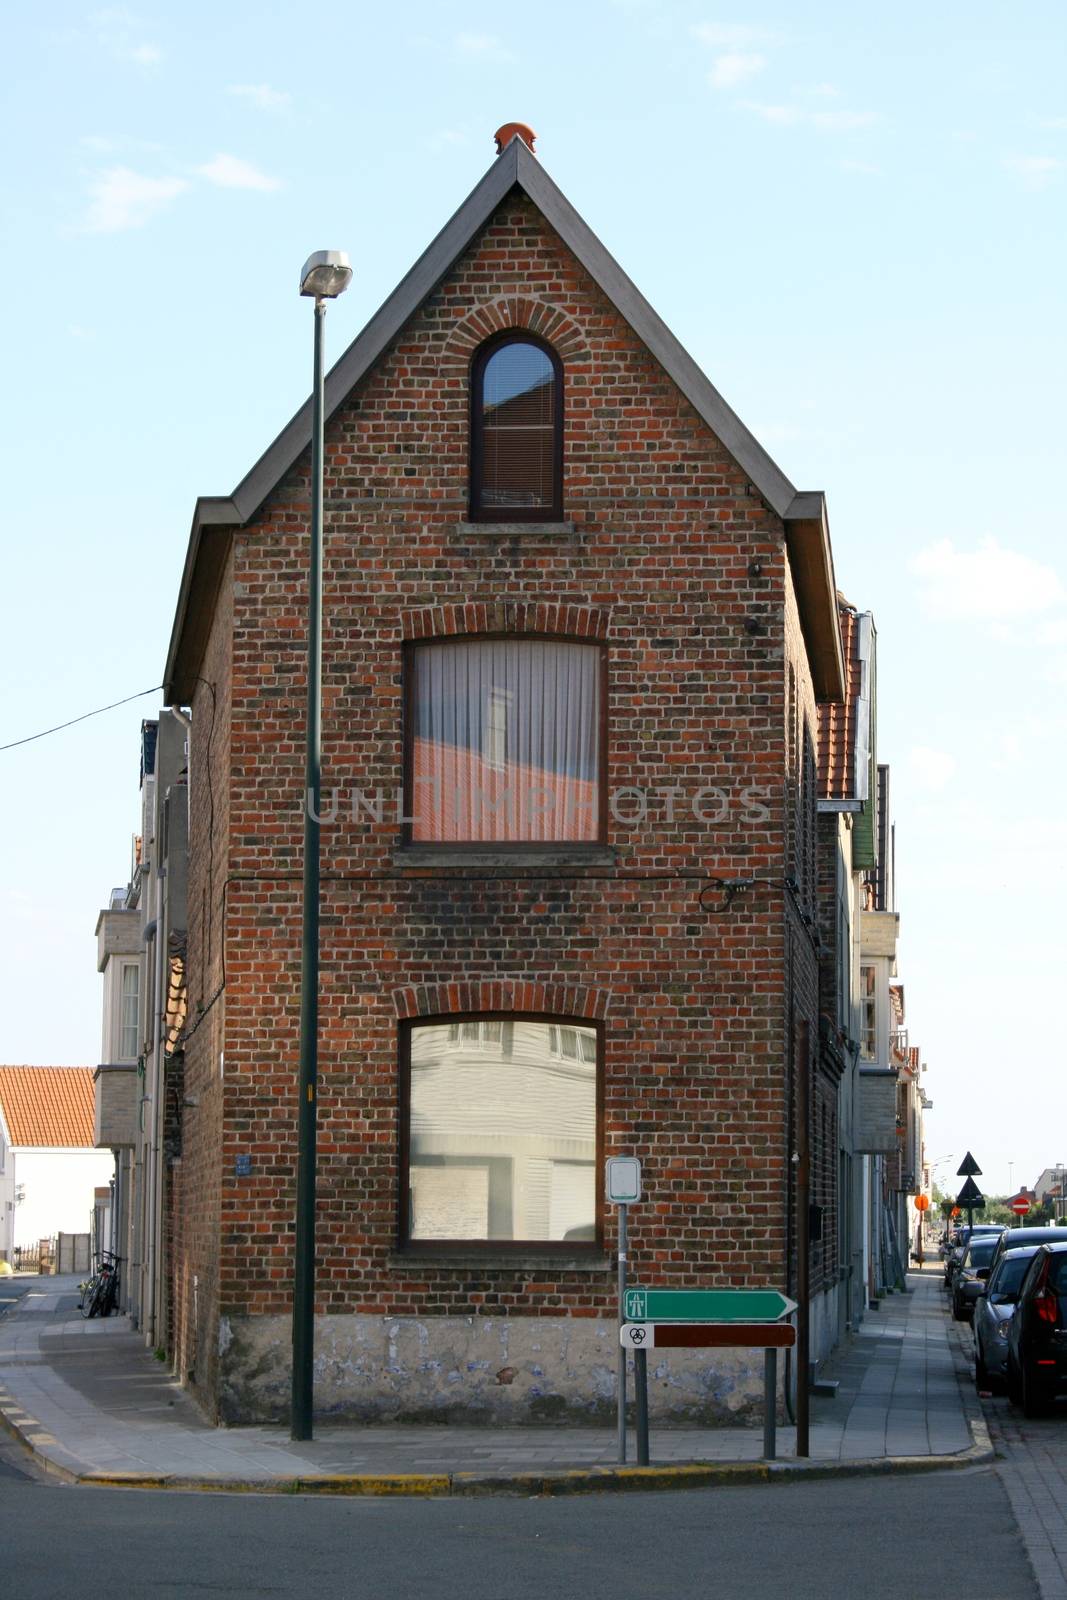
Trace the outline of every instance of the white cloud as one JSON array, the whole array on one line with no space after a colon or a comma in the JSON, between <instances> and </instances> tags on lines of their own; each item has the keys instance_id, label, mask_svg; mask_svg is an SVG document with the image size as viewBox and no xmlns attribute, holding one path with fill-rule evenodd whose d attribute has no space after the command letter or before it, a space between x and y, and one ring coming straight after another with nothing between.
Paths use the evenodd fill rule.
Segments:
<instances>
[{"instance_id":1,"label":"white cloud","mask_svg":"<svg viewBox=\"0 0 1067 1600\"><path fill-rule=\"evenodd\" d=\"M470 142L468 136L465 132L450 128L439 130L427 138L426 145L431 151L438 152L444 149L465 146Z\"/></svg>"},{"instance_id":2,"label":"white cloud","mask_svg":"<svg viewBox=\"0 0 1067 1600\"><path fill-rule=\"evenodd\" d=\"M792 104L769 104L757 102L745 102L745 108L769 123L782 126L809 126L828 131L846 131L869 126L878 121L878 114L873 112L857 112L841 110L814 111Z\"/></svg>"},{"instance_id":3,"label":"white cloud","mask_svg":"<svg viewBox=\"0 0 1067 1600\"><path fill-rule=\"evenodd\" d=\"M156 66L163 58L163 52L157 44L136 37L144 23L133 12L121 7L113 7L95 11L90 20L100 43L114 55L116 59L130 61L142 66Z\"/></svg>"},{"instance_id":4,"label":"white cloud","mask_svg":"<svg viewBox=\"0 0 1067 1600\"><path fill-rule=\"evenodd\" d=\"M1024 554L1002 547L991 537L986 537L975 551L958 550L950 539L935 542L910 560L909 569L921 580L920 603L925 614L941 619L980 619L992 622L1035 614L1059 606L1067 596L1056 570Z\"/></svg>"},{"instance_id":5,"label":"white cloud","mask_svg":"<svg viewBox=\"0 0 1067 1600\"><path fill-rule=\"evenodd\" d=\"M268 111L279 111L287 108L292 98L288 92L276 90L266 84L252 85L248 84L230 85L227 90L228 94L243 99L258 109Z\"/></svg>"},{"instance_id":6,"label":"white cloud","mask_svg":"<svg viewBox=\"0 0 1067 1600\"><path fill-rule=\"evenodd\" d=\"M909 752L908 759L909 774L916 788L930 792L939 793L945 789L955 774L957 764L955 758L948 752L925 746L913 746Z\"/></svg>"},{"instance_id":7,"label":"white cloud","mask_svg":"<svg viewBox=\"0 0 1067 1600\"><path fill-rule=\"evenodd\" d=\"M116 52L120 58L132 61L140 65L157 65L163 58L163 51L157 46L150 43L142 43L137 45L129 46L120 45L116 47Z\"/></svg>"},{"instance_id":8,"label":"white cloud","mask_svg":"<svg viewBox=\"0 0 1067 1600\"><path fill-rule=\"evenodd\" d=\"M188 181L180 177L150 178L121 166L108 169L89 184L90 206L84 226L87 231L103 233L127 231L143 225L165 208L189 187Z\"/></svg>"},{"instance_id":9,"label":"white cloud","mask_svg":"<svg viewBox=\"0 0 1067 1600\"><path fill-rule=\"evenodd\" d=\"M1048 130L1055 131L1062 131L1067 130L1067 116L1058 116L1045 119L1040 123L1042 127Z\"/></svg>"},{"instance_id":10,"label":"white cloud","mask_svg":"<svg viewBox=\"0 0 1067 1600\"><path fill-rule=\"evenodd\" d=\"M881 175L881 168L874 164L858 160L846 159L839 163L842 170L860 175L866 175L870 176Z\"/></svg>"},{"instance_id":11,"label":"white cloud","mask_svg":"<svg viewBox=\"0 0 1067 1600\"><path fill-rule=\"evenodd\" d=\"M692 30L694 36L703 43L717 49L732 50L742 50L760 44L771 44L780 42L782 36L774 30L758 25L731 23L716 23L706 22L695 25Z\"/></svg>"},{"instance_id":12,"label":"white cloud","mask_svg":"<svg viewBox=\"0 0 1067 1600\"><path fill-rule=\"evenodd\" d=\"M96 339L97 335L95 330L78 324L69 324L67 330L69 337L80 342L90 342Z\"/></svg>"},{"instance_id":13,"label":"white cloud","mask_svg":"<svg viewBox=\"0 0 1067 1600\"><path fill-rule=\"evenodd\" d=\"M514 53L495 35L463 32L456 36L453 42L455 51L462 56L484 62L508 63L516 59Z\"/></svg>"},{"instance_id":14,"label":"white cloud","mask_svg":"<svg viewBox=\"0 0 1067 1600\"><path fill-rule=\"evenodd\" d=\"M1049 156L1006 157L1001 163L1004 168L1015 173L1024 187L1030 190L1041 190L1048 186L1067 166L1067 162L1058 158Z\"/></svg>"},{"instance_id":15,"label":"white cloud","mask_svg":"<svg viewBox=\"0 0 1067 1600\"><path fill-rule=\"evenodd\" d=\"M281 188L281 181L262 172L250 163L231 155L219 153L209 162L199 166L196 170L199 175L219 187L267 192Z\"/></svg>"},{"instance_id":16,"label":"white cloud","mask_svg":"<svg viewBox=\"0 0 1067 1600\"><path fill-rule=\"evenodd\" d=\"M766 56L758 53L730 52L717 57L708 75L708 79L712 86L718 89L727 89L732 88L758 74L767 64Z\"/></svg>"}]
</instances>

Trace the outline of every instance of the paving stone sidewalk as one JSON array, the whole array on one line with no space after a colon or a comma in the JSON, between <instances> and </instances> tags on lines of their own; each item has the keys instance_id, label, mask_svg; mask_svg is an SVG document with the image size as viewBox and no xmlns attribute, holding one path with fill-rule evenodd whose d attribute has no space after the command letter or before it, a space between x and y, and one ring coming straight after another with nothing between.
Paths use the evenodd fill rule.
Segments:
<instances>
[{"instance_id":1,"label":"paving stone sidewalk","mask_svg":"<svg viewBox=\"0 0 1067 1600\"><path fill-rule=\"evenodd\" d=\"M614 1429L561 1427L496 1428L441 1426L321 1424L313 1441L294 1445L285 1427L265 1426L219 1429L206 1423L195 1406L124 1318L84 1321L78 1312L76 1279L42 1278L0 1324L0 1413L43 1463L66 1477L152 1478L268 1487L306 1479L473 1475L504 1485L532 1474L611 1469L617 1462ZM824 1375L840 1381L836 1398L812 1398L811 1461L822 1470L872 1461L889 1468L894 1458L947 1467L989 1458L988 1439L977 1402L959 1380L948 1335L949 1325L935 1269L910 1275L911 1294L889 1296L864 1322ZM651 1462L660 1468L689 1463L758 1463L762 1457L760 1427L652 1427ZM795 1429L780 1428L777 1454L784 1465L795 1456Z\"/></svg>"}]
</instances>

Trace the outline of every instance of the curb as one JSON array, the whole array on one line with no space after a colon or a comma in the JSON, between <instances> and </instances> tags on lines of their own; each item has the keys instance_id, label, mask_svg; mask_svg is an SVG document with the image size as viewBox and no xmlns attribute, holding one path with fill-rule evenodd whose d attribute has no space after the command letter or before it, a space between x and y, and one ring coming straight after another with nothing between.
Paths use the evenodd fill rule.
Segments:
<instances>
[{"instance_id":1,"label":"curb","mask_svg":"<svg viewBox=\"0 0 1067 1600\"><path fill-rule=\"evenodd\" d=\"M993 1461L994 1453L988 1443L978 1442L956 1455L859 1458L853 1461L792 1461L683 1464L659 1467L602 1467L490 1476L461 1472L429 1474L345 1474L304 1476L294 1479L245 1479L124 1472L78 1474L74 1482L89 1487L228 1493L315 1495L350 1497L478 1498L494 1496L557 1497L606 1492L653 1492L796 1482L804 1480L912 1474L965 1469Z\"/></svg>"}]
</instances>

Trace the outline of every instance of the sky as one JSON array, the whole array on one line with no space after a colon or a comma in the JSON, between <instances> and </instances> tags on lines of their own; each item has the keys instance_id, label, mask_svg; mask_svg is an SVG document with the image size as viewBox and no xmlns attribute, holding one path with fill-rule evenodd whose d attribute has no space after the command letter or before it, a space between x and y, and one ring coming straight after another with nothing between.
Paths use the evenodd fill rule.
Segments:
<instances>
[{"instance_id":1,"label":"sky","mask_svg":"<svg viewBox=\"0 0 1067 1600\"><path fill-rule=\"evenodd\" d=\"M229 493L309 392L311 312L297 292L300 264L316 248L347 249L355 279L328 315L329 359L336 359L491 163L499 124L530 122L547 170L798 488L827 491L839 587L876 619L879 646L878 758L891 764L906 1022L928 1065L927 1154L951 1175L969 1147L992 1194L1067 1159L1063 1041L1045 1029L1045 1000L1064 978L1067 602L1063 428L1067 207L1067 15L1060 0L867 7L829 2L717 8L694 0L601 0L520 8L353 4L313 16L303 6L191 1L171 6L8 8L3 136L3 584L0 588L0 746L160 684L195 496ZM111 887L126 882L138 812L139 724L160 702L153 696L0 754L0 1061L95 1064L101 1044L94 925Z\"/></svg>"}]
</instances>

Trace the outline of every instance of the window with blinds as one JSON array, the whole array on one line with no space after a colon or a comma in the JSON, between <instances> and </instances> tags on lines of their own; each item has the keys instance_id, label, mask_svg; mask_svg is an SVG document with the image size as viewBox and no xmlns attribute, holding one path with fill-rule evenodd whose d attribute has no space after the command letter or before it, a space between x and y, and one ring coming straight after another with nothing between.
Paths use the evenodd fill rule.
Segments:
<instances>
[{"instance_id":1,"label":"window with blinds","mask_svg":"<svg viewBox=\"0 0 1067 1600\"><path fill-rule=\"evenodd\" d=\"M595 843L603 839L605 825L602 782L604 669L601 645L541 638L519 637L500 639L458 639L413 646L408 657L407 720L407 841L413 843Z\"/></svg>"},{"instance_id":2,"label":"window with blinds","mask_svg":"<svg viewBox=\"0 0 1067 1600\"><path fill-rule=\"evenodd\" d=\"M598 1178L602 1156L598 1110L601 1038L598 1028L574 1019L555 1024L527 1016L407 1024L402 1031L403 1109L401 1156L403 1206L400 1222L401 1242L431 1248L458 1242L499 1246L534 1244L568 1248L596 1246L601 1226Z\"/></svg>"},{"instance_id":3,"label":"window with blinds","mask_svg":"<svg viewBox=\"0 0 1067 1600\"><path fill-rule=\"evenodd\" d=\"M475 356L472 371L471 513L477 521L558 520L562 515L562 367L553 349L528 335L511 333L489 340Z\"/></svg>"}]
</instances>

